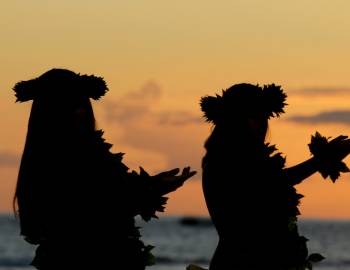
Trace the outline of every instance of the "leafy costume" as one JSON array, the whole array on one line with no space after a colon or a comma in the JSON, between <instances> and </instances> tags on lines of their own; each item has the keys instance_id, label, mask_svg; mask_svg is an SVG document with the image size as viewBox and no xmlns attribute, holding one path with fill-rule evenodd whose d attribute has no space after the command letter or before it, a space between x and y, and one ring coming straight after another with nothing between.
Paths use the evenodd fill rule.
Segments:
<instances>
[{"instance_id":1,"label":"leafy costume","mask_svg":"<svg viewBox=\"0 0 350 270\"><path fill-rule=\"evenodd\" d=\"M259 131L259 125L252 129L249 125L249 119L260 119L260 125L265 120L275 116L279 116L284 110L286 96L281 87L273 84L263 86L247 84L238 84L222 91L222 95L202 97L200 104L205 117L208 122L212 122L215 126L205 145L207 151L202 161L203 177L203 190L210 215L219 235L219 242L210 264L210 270L239 269L301 270L311 269L314 262L322 260L323 256L319 254L309 254L307 246L307 238L299 234L297 221L300 214L298 207L303 196L297 192L285 171L285 159L277 150L275 146L264 143L263 139L259 139L251 130ZM311 152L317 161L318 169L324 178L330 176L334 182L341 172L349 171L341 159L336 159L327 139L316 133L309 146ZM345 139L344 135L340 136L339 140Z\"/></svg>"},{"instance_id":2,"label":"leafy costume","mask_svg":"<svg viewBox=\"0 0 350 270\"><path fill-rule=\"evenodd\" d=\"M306 242L309 240L307 238L299 234L297 222L298 218L297 217L300 213L298 206L303 195L298 193L292 184L288 183L284 176L283 170L285 166L285 159L279 152L275 153L277 149L274 145L265 144L264 154L265 154L266 161L271 170L278 179L275 180L280 181L285 185L285 222L286 231L285 240L285 245L282 247L283 253L281 251L282 261L282 269L298 270L311 269L314 262L321 261L324 257L317 253L309 254ZM282 211L279 215L283 215Z\"/></svg>"},{"instance_id":3,"label":"leafy costume","mask_svg":"<svg viewBox=\"0 0 350 270\"><path fill-rule=\"evenodd\" d=\"M68 127L72 117L66 111L76 110L81 102L90 98L97 100L108 91L106 84L102 78L91 75L81 75L65 69L52 69L35 79L18 82L14 87L18 103L33 100L31 120L28 130L26 145L22 159L17 192L21 232L27 242L38 246L32 265L39 269L49 270L68 269L120 269L143 270L148 265L153 264L155 259L151 252L152 246L143 244L140 231L135 222L135 216L140 215L145 222L157 217L155 213L163 211L167 200L155 187L159 179L149 176L147 172L140 167L140 173L131 170L122 162L123 154L110 152L112 145L105 141L102 130L80 133L69 128L62 128L58 123ZM45 109L39 113L45 126L38 124L35 114L39 104ZM40 132L34 132L36 128Z\"/></svg>"},{"instance_id":4,"label":"leafy costume","mask_svg":"<svg viewBox=\"0 0 350 270\"><path fill-rule=\"evenodd\" d=\"M127 166L122 163L123 153L112 153L109 148L113 147L102 138L103 131L98 130L90 141L93 151L93 157L85 152L84 164L94 168L84 175L84 181L99 179L99 185L104 185L103 190L92 186L87 188L90 197L94 192L98 192L110 198L95 198L101 201L96 203L107 209L98 210L111 219L107 228L104 224L100 224L101 220L94 220L87 222L91 214L82 210L77 217L73 216L69 217L78 225L79 235L83 235L82 239L65 230L59 232L56 236L44 235L39 239L31 239L27 236L27 241L39 245L32 265L40 269L51 269L53 260L57 263L60 253L65 250L64 244L57 238L66 239L64 243L77 245L78 250L72 251L68 249L67 256L58 264L66 267L69 256L74 256L73 260L79 259L80 267L84 265L83 261L86 255L90 253L84 245L96 246L101 250L97 251L91 250L94 259L88 262L89 266L96 264L96 267L106 266L123 267L130 269L140 270L155 263L155 258L151 252L152 246L144 244L141 238L140 228L136 226L134 217L140 215L144 221L148 221L152 218L157 218L156 213L164 210L167 198L161 195L153 190L153 179L141 168L140 174L135 171L130 172ZM92 230L97 230L101 237L88 237ZM88 202L91 208L93 203ZM112 196L118 196L115 200ZM88 161L89 157L93 160Z\"/></svg>"}]
</instances>

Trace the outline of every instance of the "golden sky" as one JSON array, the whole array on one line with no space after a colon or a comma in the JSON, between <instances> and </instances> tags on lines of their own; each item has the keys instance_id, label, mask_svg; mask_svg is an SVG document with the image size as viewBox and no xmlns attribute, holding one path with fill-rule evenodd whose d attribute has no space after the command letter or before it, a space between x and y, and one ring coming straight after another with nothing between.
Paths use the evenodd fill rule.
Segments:
<instances>
[{"instance_id":1,"label":"golden sky","mask_svg":"<svg viewBox=\"0 0 350 270\"><path fill-rule=\"evenodd\" d=\"M136 1L66 1L28 1L2 1L0 12L0 38L1 42L0 61L0 124L2 128L0 139L0 211L9 211L21 153L23 148L30 104L16 104L11 88L18 81L33 78L54 67L67 68L77 72L103 76L111 89L107 96L94 104L98 126L105 130L106 137L114 146L114 151L126 152L125 162L132 170L141 165L151 172L190 165L200 172L200 160L204 153L203 144L210 131L210 125L201 121L198 103L201 96L217 93L235 83L245 82L263 84L272 83L281 84L289 96L286 114L271 123L269 138L287 157L288 165L293 165L310 157L307 146L311 135L317 130L328 136L350 133L350 78L348 74L350 59L350 20L348 13L350 2L345 0L293 1L228 0L216 1L203 0L185 1L144 0ZM305 195L301 208L304 217L340 218L350 218L350 175L344 175L335 185L317 174L298 186L298 191ZM201 190L199 174L170 196L166 214L207 214Z\"/></svg>"}]
</instances>

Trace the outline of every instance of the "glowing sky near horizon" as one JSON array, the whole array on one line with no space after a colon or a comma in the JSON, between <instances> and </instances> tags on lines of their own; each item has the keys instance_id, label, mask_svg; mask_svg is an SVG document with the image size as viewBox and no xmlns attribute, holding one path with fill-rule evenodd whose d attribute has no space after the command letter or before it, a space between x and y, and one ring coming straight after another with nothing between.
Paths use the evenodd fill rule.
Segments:
<instances>
[{"instance_id":1,"label":"glowing sky near horizon","mask_svg":"<svg viewBox=\"0 0 350 270\"><path fill-rule=\"evenodd\" d=\"M0 139L0 211L11 211L11 199L15 184L19 161L24 142L30 104L16 104L11 88L18 81L33 78L53 67L67 68L77 72L103 76L111 89L107 96L94 104L98 126L106 131L106 137L114 146L114 150L126 153L125 162L132 170L141 165L151 172L190 165L200 172L200 160L204 153L203 144L210 131L210 125L201 121L198 103L201 96L215 94L235 83L246 82L264 84L273 82L282 86L288 95L286 114L271 123L269 138L287 157L288 164L293 165L309 157L307 145L311 135L317 130L328 136L350 133L350 79L348 75L350 58L350 20L348 13L350 2L337 0L331 1L289 1L232 0L213 1L205 0L183 1L90 1L47 1L39 0L27 2L5 0L0 10L0 38L1 42L0 61L0 124L2 128ZM304 217L340 218L350 218L350 175L345 175L335 184L316 175L298 186L298 191L305 195L301 208ZM170 196L166 214L207 214L200 186L200 173Z\"/></svg>"}]
</instances>

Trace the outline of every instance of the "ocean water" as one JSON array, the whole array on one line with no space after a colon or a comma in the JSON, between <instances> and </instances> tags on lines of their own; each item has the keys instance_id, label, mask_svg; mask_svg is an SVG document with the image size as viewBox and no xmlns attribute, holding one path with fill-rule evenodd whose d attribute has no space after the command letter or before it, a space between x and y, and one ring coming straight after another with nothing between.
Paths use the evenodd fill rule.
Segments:
<instances>
[{"instance_id":1,"label":"ocean water","mask_svg":"<svg viewBox=\"0 0 350 270\"><path fill-rule=\"evenodd\" d=\"M153 252L157 258L157 264L147 268L151 270L184 270L188 264L195 264L207 268L218 239L215 231L209 219L204 218L188 219L183 219L183 217L163 217L158 220L154 220L148 223L138 221L139 225L142 226L141 233L142 233L144 242L155 246ZM314 269L325 270L350 270L350 221L320 220L301 220L299 223L300 230L303 235L310 239L308 243L310 252L319 252L327 258L322 262L316 265ZM35 270L29 264L34 254L35 247L25 242L19 235L19 230L17 221L10 215L0 215L0 270Z\"/></svg>"}]
</instances>

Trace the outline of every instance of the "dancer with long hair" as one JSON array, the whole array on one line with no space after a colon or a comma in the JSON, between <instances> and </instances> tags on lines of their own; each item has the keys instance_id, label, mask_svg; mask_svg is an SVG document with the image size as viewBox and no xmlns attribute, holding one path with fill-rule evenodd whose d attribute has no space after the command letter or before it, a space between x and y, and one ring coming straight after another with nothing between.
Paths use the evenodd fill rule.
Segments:
<instances>
[{"instance_id":1,"label":"dancer with long hair","mask_svg":"<svg viewBox=\"0 0 350 270\"><path fill-rule=\"evenodd\" d=\"M32 264L39 269L124 269L141 270L154 261L151 251L152 247L143 243L139 229L134 222L137 214L147 221L156 216L156 211L164 211L167 198L164 195L177 189L189 178L196 173L187 166L179 175L179 169L173 169L151 177L142 167L140 172L132 171L122 162L123 154L110 152L112 145L105 141L102 130L96 130L95 119L90 99L98 100L109 90L103 78L92 75L82 75L66 69L51 69L35 79L18 82L14 87L18 102L33 101L32 105L25 145L19 171L14 201L14 207L20 221L21 234L29 243L38 245Z\"/></svg>"}]
</instances>

